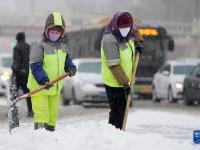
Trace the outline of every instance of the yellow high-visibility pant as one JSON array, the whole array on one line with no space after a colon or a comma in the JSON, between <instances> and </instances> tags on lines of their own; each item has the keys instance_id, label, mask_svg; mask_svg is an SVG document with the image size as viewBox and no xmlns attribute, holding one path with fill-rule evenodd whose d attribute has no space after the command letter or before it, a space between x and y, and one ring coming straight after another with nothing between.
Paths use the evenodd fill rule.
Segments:
<instances>
[{"instance_id":1,"label":"yellow high-visibility pant","mask_svg":"<svg viewBox=\"0 0 200 150\"><path fill-rule=\"evenodd\" d=\"M32 104L32 108L34 113L34 122L37 123L47 123L47 124L52 126L56 126L56 122L58 117L59 106L60 100L60 95L49 96L45 96L39 95L41 96L36 95L31 97Z\"/></svg>"}]
</instances>

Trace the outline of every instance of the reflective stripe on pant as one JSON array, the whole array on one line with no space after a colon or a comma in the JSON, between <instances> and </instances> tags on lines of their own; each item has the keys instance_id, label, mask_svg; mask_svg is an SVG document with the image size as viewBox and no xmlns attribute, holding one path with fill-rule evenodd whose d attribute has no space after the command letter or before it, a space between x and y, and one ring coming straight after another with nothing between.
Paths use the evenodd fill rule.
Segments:
<instances>
[{"instance_id":1,"label":"reflective stripe on pant","mask_svg":"<svg viewBox=\"0 0 200 150\"><path fill-rule=\"evenodd\" d=\"M58 115L59 106L60 100L60 95L50 96L40 96L36 95L38 96L32 96L31 98L33 111L34 113L34 122L37 123L35 122L43 123L47 123L48 125L55 126L56 124L57 119Z\"/></svg>"}]
</instances>

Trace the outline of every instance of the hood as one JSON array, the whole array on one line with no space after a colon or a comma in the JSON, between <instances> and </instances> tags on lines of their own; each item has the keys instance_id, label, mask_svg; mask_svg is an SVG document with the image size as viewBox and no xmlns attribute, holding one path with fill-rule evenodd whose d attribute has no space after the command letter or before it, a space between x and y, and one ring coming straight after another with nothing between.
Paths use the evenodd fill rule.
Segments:
<instances>
[{"instance_id":1,"label":"hood","mask_svg":"<svg viewBox=\"0 0 200 150\"><path fill-rule=\"evenodd\" d=\"M61 38L63 38L65 34L65 23L63 18L59 12L53 12L47 17L45 25L44 34L42 35L44 35L46 39L48 39L48 35L47 33L49 28L53 27L54 26L59 26L64 29L63 30L63 31L61 35Z\"/></svg>"},{"instance_id":2,"label":"hood","mask_svg":"<svg viewBox=\"0 0 200 150\"><path fill-rule=\"evenodd\" d=\"M83 82L94 83L103 83L101 76L101 74L91 73L77 73L77 75L76 75L78 79L85 81Z\"/></svg>"},{"instance_id":3,"label":"hood","mask_svg":"<svg viewBox=\"0 0 200 150\"><path fill-rule=\"evenodd\" d=\"M23 32L18 32L16 36L16 39L18 42L23 41L24 43L25 39L25 33Z\"/></svg>"},{"instance_id":4,"label":"hood","mask_svg":"<svg viewBox=\"0 0 200 150\"><path fill-rule=\"evenodd\" d=\"M126 25L131 26L131 30L132 32L133 26L133 22L132 15L128 12L117 12L113 17L109 24L106 27L104 34L112 33L116 38L118 41L119 42L123 41L124 37L122 37L119 31L119 25L121 26L122 24L126 26ZM134 33L130 32L129 33L126 38L127 39L131 39L133 38L133 34Z\"/></svg>"}]
</instances>

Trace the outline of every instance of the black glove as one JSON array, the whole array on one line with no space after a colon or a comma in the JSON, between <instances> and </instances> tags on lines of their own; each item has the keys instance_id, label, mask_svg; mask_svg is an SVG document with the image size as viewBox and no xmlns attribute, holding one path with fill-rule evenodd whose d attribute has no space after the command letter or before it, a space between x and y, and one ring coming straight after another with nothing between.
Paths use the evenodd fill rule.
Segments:
<instances>
[{"instance_id":1,"label":"black glove","mask_svg":"<svg viewBox=\"0 0 200 150\"><path fill-rule=\"evenodd\" d=\"M129 95L131 90L130 86L127 84L129 83L123 85L124 94L126 95Z\"/></svg>"},{"instance_id":2,"label":"black glove","mask_svg":"<svg viewBox=\"0 0 200 150\"><path fill-rule=\"evenodd\" d=\"M76 67L68 67L68 71L70 75L70 77L73 76L75 76L77 70Z\"/></svg>"},{"instance_id":3,"label":"black glove","mask_svg":"<svg viewBox=\"0 0 200 150\"><path fill-rule=\"evenodd\" d=\"M50 82L45 82L46 87L44 88L47 90L54 86L55 85L48 83Z\"/></svg>"},{"instance_id":4,"label":"black glove","mask_svg":"<svg viewBox=\"0 0 200 150\"><path fill-rule=\"evenodd\" d=\"M136 44L135 47L136 51L138 51L141 55L144 51L144 49L142 43L141 44L140 42Z\"/></svg>"}]
</instances>

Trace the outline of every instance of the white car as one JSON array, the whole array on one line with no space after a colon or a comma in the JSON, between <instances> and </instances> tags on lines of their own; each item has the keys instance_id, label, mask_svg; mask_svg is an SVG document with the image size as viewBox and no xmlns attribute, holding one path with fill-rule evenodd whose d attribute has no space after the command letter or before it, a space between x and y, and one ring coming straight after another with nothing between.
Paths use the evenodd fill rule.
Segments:
<instances>
[{"instance_id":1,"label":"white car","mask_svg":"<svg viewBox=\"0 0 200 150\"><path fill-rule=\"evenodd\" d=\"M73 62L76 66L77 68L77 72L75 76L71 77L67 77L64 82L64 85L62 91L62 95L63 103L64 105L68 105L72 100L74 104L93 103L106 103L107 101L106 94L103 82L101 78L101 60L97 58L82 58L78 59L74 59Z\"/></svg>"},{"instance_id":2,"label":"white car","mask_svg":"<svg viewBox=\"0 0 200 150\"><path fill-rule=\"evenodd\" d=\"M0 94L2 95L6 95L7 90L6 89L8 83L7 82L10 77L12 70L11 72L11 67L13 60L11 55L7 54L1 54L0 59Z\"/></svg>"},{"instance_id":3,"label":"white car","mask_svg":"<svg viewBox=\"0 0 200 150\"><path fill-rule=\"evenodd\" d=\"M193 69L200 61L200 59L178 59L176 60L170 60L165 63L158 71L154 76L153 79L152 86L153 84L152 98L154 102L160 102L161 99L168 99L169 102L177 102L178 99L183 99L183 84L185 76L189 74Z\"/></svg>"}]
</instances>

